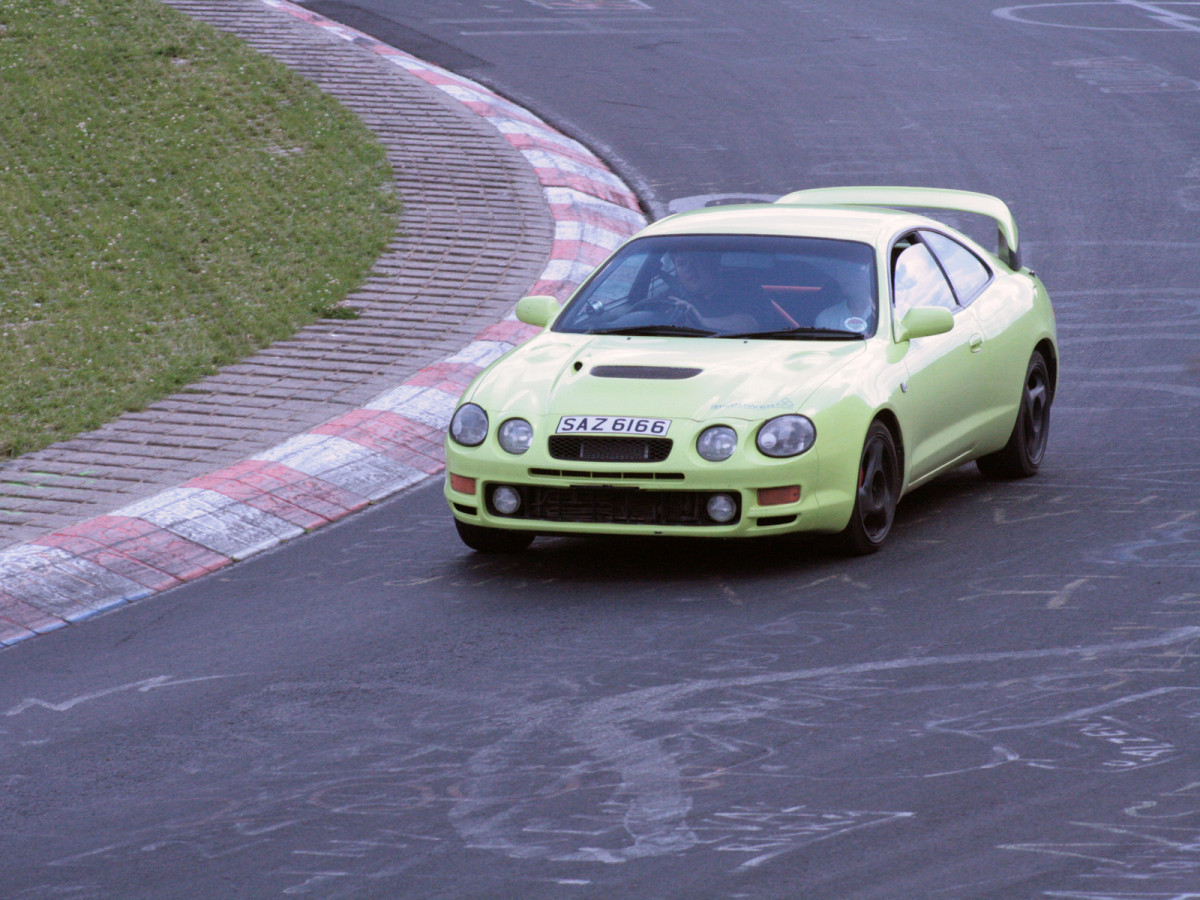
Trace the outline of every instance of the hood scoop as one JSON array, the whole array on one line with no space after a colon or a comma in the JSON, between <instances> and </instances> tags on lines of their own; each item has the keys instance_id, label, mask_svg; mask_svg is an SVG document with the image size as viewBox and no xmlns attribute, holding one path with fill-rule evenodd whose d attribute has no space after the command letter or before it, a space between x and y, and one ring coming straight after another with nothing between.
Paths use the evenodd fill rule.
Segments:
<instances>
[{"instance_id":1,"label":"hood scoop","mask_svg":"<svg viewBox=\"0 0 1200 900\"><path fill-rule=\"evenodd\" d=\"M597 377L606 378L638 379L647 380L681 380L691 378L700 374L704 370L696 368L635 365L598 365L590 369L590 374Z\"/></svg>"}]
</instances>

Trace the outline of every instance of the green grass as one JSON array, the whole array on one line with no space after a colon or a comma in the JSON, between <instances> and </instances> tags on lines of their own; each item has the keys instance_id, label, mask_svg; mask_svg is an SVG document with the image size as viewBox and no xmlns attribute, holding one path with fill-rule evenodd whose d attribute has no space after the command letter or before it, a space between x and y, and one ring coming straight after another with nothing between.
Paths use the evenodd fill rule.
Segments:
<instances>
[{"instance_id":1,"label":"green grass","mask_svg":"<svg viewBox=\"0 0 1200 900\"><path fill-rule=\"evenodd\" d=\"M326 315L346 315L338 305L362 280L395 229L399 207L383 148L357 118L284 67L238 41L153 0L4 0L0 5L0 457L19 455L100 425L125 411L135 410Z\"/></svg>"}]
</instances>

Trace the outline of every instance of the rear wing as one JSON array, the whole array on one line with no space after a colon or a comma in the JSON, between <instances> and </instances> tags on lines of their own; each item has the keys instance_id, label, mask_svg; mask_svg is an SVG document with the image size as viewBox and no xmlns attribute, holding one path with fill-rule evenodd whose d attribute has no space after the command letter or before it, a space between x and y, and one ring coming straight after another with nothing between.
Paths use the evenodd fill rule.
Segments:
<instances>
[{"instance_id":1,"label":"rear wing","mask_svg":"<svg viewBox=\"0 0 1200 900\"><path fill-rule=\"evenodd\" d=\"M1017 227L1014 219L1005 202L992 195L951 189L877 186L821 188L797 191L781 197L777 204L892 207L942 209L981 214L996 221L998 228L998 257L1014 270L1021 269Z\"/></svg>"}]
</instances>

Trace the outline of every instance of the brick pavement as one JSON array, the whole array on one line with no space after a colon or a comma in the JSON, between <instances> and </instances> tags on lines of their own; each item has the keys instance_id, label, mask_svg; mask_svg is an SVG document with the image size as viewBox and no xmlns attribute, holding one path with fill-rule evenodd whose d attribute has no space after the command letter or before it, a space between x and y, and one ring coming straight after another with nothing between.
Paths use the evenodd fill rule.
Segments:
<instances>
[{"instance_id":1,"label":"brick pavement","mask_svg":"<svg viewBox=\"0 0 1200 900\"><path fill-rule=\"evenodd\" d=\"M84 435L0 465L0 645L9 644L187 581L336 519L441 471L441 435L457 394L483 366L532 332L506 316L519 296L535 291L565 296L609 250L644 223L634 197L589 151L490 91L281 0L163 0L170 5L238 36L302 74L357 113L385 146L405 207L396 236L363 285L346 299L362 313L358 320L323 320L169 398Z\"/></svg>"}]
</instances>

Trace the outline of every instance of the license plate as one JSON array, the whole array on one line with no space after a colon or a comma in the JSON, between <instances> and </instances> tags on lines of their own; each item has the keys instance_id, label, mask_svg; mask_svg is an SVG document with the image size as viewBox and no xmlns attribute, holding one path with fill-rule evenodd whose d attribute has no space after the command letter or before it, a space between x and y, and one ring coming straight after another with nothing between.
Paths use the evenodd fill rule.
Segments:
<instances>
[{"instance_id":1,"label":"license plate","mask_svg":"<svg viewBox=\"0 0 1200 900\"><path fill-rule=\"evenodd\" d=\"M560 420L556 429L556 434L602 434L644 436L666 436L672 420L635 417L591 416L564 416Z\"/></svg>"}]
</instances>

